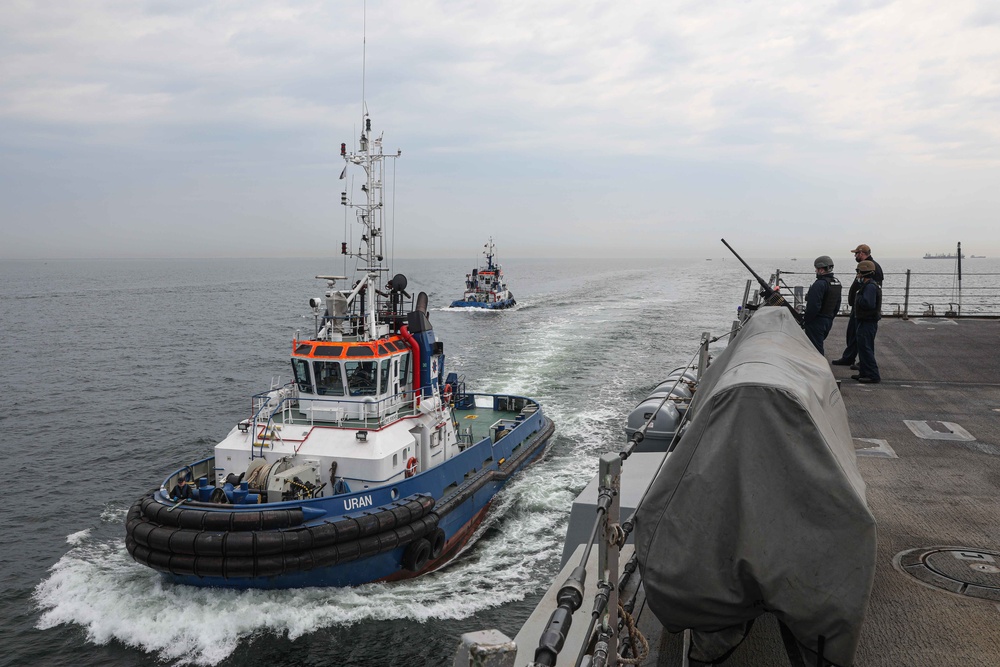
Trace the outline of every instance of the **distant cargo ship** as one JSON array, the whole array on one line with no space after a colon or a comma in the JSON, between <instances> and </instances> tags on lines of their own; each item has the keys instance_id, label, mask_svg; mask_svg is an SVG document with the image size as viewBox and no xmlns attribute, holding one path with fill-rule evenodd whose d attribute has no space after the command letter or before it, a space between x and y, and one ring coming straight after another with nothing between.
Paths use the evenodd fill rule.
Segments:
<instances>
[{"instance_id":1,"label":"distant cargo ship","mask_svg":"<svg viewBox=\"0 0 1000 667\"><path fill-rule=\"evenodd\" d=\"M949 254L937 254L925 253L923 259L957 259L959 255L947 253ZM960 256L964 259L965 257L964 253Z\"/></svg>"}]
</instances>

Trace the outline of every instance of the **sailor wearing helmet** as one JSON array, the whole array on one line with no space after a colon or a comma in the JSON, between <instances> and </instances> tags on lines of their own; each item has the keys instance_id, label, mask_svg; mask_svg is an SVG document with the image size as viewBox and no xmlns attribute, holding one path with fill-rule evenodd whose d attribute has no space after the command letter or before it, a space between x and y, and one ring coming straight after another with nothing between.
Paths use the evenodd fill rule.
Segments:
<instances>
[{"instance_id":1,"label":"sailor wearing helmet","mask_svg":"<svg viewBox=\"0 0 1000 667\"><path fill-rule=\"evenodd\" d=\"M806 335L820 353L824 354L824 341L832 326L834 318L840 309L842 286L833 273L834 264L832 258L828 256L821 256L815 259L816 280L809 289L806 298L806 306L804 314L804 328Z\"/></svg>"}]
</instances>

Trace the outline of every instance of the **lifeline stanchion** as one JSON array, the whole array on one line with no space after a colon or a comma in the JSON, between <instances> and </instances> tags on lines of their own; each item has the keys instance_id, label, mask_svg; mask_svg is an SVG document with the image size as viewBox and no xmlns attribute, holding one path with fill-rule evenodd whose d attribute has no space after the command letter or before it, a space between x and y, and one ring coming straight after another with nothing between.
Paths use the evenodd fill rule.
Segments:
<instances>
[{"instance_id":1,"label":"lifeline stanchion","mask_svg":"<svg viewBox=\"0 0 1000 667\"><path fill-rule=\"evenodd\" d=\"M534 654L534 665L553 667L571 629L573 615L582 605L586 584L586 567L595 541L601 528L605 526L605 535L602 535L601 550L606 549L608 517L609 511L613 506L617 512L618 495L617 489L605 484L618 484L620 480L621 460L617 454L606 454L601 457L600 483L596 510L597 516L579 565L574 568L557 594L558 607L552 612L548 623L539 640L539 645ZM617 612L617 588L613 586L610 595L614 597L615 615ZM599 556L600 574L605 575L605 558ZM614 580L617 580L617 545L615 549Z\"/></svg>"}]
</instances>

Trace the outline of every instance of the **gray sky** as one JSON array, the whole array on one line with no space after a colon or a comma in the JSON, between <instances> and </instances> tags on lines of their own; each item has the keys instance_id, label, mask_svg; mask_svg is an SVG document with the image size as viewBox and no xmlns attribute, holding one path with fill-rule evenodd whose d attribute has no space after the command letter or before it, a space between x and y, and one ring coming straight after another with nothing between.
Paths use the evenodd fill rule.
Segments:
<instances>
[{"instance_id":1,"label":"gray sky","mask_svg":"<svg viewBox=\"0 0 1000 667\"><path fill-rule=\"evenodd\" d=\"M403 0L368 3L366 95L375 130L384 130L386 149L404 151L394 170L397 257L473 257L492 233L501 257L723 256L722 236L747 256L844 255L858 242L870 243L879 258L951 251L959 240L968 254L1000 254L1000 3L962 0L750 2L701 0L440 2ZM363 2L291 2L184 0L80 0L53 2L0 2L0 258L335 256L343 235L339 143L352 145L361 125Z\"/></svg>"}]
</instances>

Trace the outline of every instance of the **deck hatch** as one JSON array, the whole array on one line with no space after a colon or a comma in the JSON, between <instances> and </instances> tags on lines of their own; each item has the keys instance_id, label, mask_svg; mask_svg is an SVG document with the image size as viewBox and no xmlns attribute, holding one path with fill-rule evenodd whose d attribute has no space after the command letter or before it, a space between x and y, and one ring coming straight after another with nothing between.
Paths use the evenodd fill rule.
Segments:
<instances>
[{"instance_id":1,"label":"deck hatch","mask_svg":"<svg viewBox=\"0 0 1000 667\"><path fill-rule=\"evenodd\" d=\"M899 570L911 576L927 586L966 596L1000 602L1000 552L956 546L937 546L928 548L914 549L901 552L894 557L894 566Z\"/></svg>"}]
</instances>

